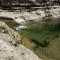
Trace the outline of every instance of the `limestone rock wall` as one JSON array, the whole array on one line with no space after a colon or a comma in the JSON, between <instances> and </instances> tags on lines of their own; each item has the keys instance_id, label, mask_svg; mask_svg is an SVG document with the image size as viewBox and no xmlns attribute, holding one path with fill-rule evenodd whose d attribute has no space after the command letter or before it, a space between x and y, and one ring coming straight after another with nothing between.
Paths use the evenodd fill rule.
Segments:
<instances>
[{"instance_id":1,"label":"limestone rock wall","mask_svg":"<svg viewBox=\"0 0 60 60\"><path fill-rule=\"evenodd\" d=\"M4 23L6 22L0 22L0 27L4 27L8 32L9 34L13 39L14 41L15 39L15 43L20 42L21 38L20 34L19 34L12 29L6 24Z\"/></svg>"}]
</instances>

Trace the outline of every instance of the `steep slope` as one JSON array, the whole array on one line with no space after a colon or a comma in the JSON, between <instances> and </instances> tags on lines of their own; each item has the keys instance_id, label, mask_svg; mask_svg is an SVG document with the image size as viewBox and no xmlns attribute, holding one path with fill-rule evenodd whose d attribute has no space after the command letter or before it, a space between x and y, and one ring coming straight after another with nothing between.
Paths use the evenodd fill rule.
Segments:
<instances>
[{"instance_id":1,"label":"steep slope","mask_svg":"<svg viewBox=\"0 0 60 60\"><path fill-rule=\"evenodd\" d=\"M12 39L8 34L0 33L0 60L40 60L33 52L26 48L22 45L20 45L16 47L12 44L11 44L10 40L11 42ZM7 39L7 37L8 37L8 38Z\"/></svg>"},{"instance_id":2,"label":"steep slope","mask_svg":"<svg viewBox=\"0 0 60 60\"><path fill-rule=\"evenodd\" d=\"M38 58L38 56L35 55L33 52L26 48L23 45L20 44L20 45L15 46L13 43L16 42L13 37L12 37L14 35L15 36L15 34L17 34L16 36L18 36L18 33L16 33L7 26L6 24L2 24L0 27L2 26L3 27L3 26L8 29L7 30L9 30L10 29L10 31L8 31L9 33L4 33L0 31L0 60L42 60ZM13 32L11 32L12 30ZM13 34L13 33L15 33L15 34ZM1 23L0 23L1 24ZM7 27L8 27L8 28ZM12 34L11 33L12 33ZM12 36L11 35L12 35ZM15 39L16 39L16 38Z\"/></svg>"}]
</instances>

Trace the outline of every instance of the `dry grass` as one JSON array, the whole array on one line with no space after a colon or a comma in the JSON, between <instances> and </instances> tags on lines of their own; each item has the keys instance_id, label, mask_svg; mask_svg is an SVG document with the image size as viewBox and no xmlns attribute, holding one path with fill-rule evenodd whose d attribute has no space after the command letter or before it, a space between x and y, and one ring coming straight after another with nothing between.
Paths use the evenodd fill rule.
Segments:
<instances>
[{"instance_id":1,"label":"dry grass","mask_svg":"<svg viewBox=\"0 0 60 60\"><path fill-rule=\"evenodd\" d=\"M9 27L14 29L15 26L20 25L13 20L0 20L1 21L5 22Z\"/></svg>"},{"instance_id":2,"label":"dry grass","mask_svg":"<svg viewBox=\"0 0 60 60\"><path fill-rule=\"evenodd\" d=\"M36 45L36 44L26 37L23 37L22 44L28 48L31 49L35 47Z\"/></svg>"}]
</instances>

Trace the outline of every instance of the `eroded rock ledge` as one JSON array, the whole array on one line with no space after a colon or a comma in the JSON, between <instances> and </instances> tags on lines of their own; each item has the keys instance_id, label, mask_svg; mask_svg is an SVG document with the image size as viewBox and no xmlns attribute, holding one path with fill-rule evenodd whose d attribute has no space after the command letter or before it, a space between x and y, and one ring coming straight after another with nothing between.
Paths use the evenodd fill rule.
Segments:
<instances>
[{"instance_id":1,"label":"eroded rock ledge","mask_svg":"<svg viewBox=\"0 0 60 60\"><path fill-rule=\"evenodd\" d=\"M12 43L10 42L15 41L13 37L11 36L14 35L15 37L15 33L17 32L15 32L8 27L4 22L0 22L0 26L3 26L7 29L9 33L8 34L6 33L0 32L0 60L43 60L41 59L30 50L25 47L22 45L21 44L17 46L17 47L12 44ZM18 34L18 32L16 36L20 35ZM21 40L21 35L20 38ZM12 34L11 35L11 33L12 33Z\"/></svg>"}]
</instances>

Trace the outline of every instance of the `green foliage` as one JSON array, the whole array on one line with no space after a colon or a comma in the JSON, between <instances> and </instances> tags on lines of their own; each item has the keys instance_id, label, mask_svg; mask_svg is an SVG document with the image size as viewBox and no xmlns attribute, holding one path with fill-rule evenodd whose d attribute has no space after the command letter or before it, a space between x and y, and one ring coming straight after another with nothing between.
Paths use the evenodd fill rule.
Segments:
<instances>
[{"instance_id":1,"label":"green foliage","mask_svg":"<svg viewBox=\"0 0 60 60\"><path fill-rule=\"evenodd\" d=\"M22 33L30 39L34 41L36 43L42 47L48 45L48 43L45 43L56 37L58 33L59 35L60 31L60 27L57 25L51 25L47 23L34 23L32 24L33 23L29 24L32 28L31 30L21 30L17 32Z\"/></svg>"},{"instance_id":2,"label":"green foliage","mask_svg":"<svg viewBox=\"0 0 60 60\"><path fill-rule=\"evenodd\" d=\"M21 30L16 32L19 32L21 34L22 33L24 33L22 34L32 40L32 42L36 43L36 46L32 49L38 56L44 60L60 60L60 36L59 38L60 32L60 24L55 24L54 21L55 23L55 19L52 23L51 25L49 21L48 22L44 21L43 23L37 22L39 23L33 23L25 24L30 26L33 28L30 30ZM53 25L53 23L54 23L54 24ZM43 47L43 48L42 49L42 47Z\"/></svg>"}]
</instances>

